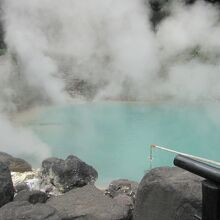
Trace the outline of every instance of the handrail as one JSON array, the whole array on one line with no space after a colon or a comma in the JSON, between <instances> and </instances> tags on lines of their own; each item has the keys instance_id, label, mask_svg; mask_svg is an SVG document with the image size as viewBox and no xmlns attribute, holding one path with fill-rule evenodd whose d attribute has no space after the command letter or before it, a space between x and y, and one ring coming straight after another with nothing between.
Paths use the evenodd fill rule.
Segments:
<instances>
[{"instance_id":1,"label":"handrail","mask_svg":"<svg viewBox=\"0 0 220 220\"><path fill-rule=\"evenodd\" d=\"M181 155L185 156L198 160L202 162L213 164L219 166L220 166L220 162L215 161L200 157L188 154L173 150L166 147L164 147L152 144L151 146L150 144L150 154L149 158L150 162L150 169L152 168L153 154L153 149L157 148L158 149L166 151L170 153L178 154Z\"/></svg>"}]
</instances>

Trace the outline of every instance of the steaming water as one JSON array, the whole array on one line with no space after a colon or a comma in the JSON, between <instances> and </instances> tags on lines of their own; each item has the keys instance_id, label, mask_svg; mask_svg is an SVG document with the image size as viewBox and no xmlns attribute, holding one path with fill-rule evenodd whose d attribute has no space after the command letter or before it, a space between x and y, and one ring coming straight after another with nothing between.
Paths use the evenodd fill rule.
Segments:
<instances>
[{"instance_id":1,"label":"steaming water","mask_svg":"<svg viewBox=\"0 0 220 220\"><path fill-rule=\"evenodd\" d=\"M1 5L1 15L7 49L6 54L0 57L0 113L0 150L7 152L15 156L30 159L32 164L37 163L50 155L50 149L27 129L15 126L10 120L11 115L35 106L54 104L64 105L64 107L54 107L46 109L27 125L44 141L49 144L53 155L63 157L71 153L75 154L92 164L98 169L103 182L116 177L127 177L135 179L139 179L148 167L147 160L147 147L151 142L171 146L190 153L203 154L210 158L217 157L219 117L216 107L212 108L204 106L175 106L113 103L89 104L74 106L66 106L72 98L81 97L96 100L137 100L141 101L158 100L172 100L179 103L190 102L196 103L204 101L211 101L215 102L220 100L220 24L219 7L215 4L211 4L204 1L198 1L194 4L186 5L181 1L165 1L161 12L168 15L153 29L150 20L152 13L151 7L142 0L92 0L78 0L74 1L46 0L4 0ZM169 157L156 153L155 165L166 164L171 161Z\"/></svg>"},{"instance_id":2,"label":"steaming water","mask_svg":"<svg viewBox=\"0 0 220 220\"><path fill-rule=\"evenodd\" d=\"M171 147L176 150L216 160L220 160L220 126L217 117L212 117L219 106L191 105L186 106L180 105L154 104L133 103L107 102L105 103L90 103L58 107L51 107L44 109L25 125L29 127L45 142L51 146L53 156L64 158L70 154L76 155L95 167L99 173L99 184L107 184L112 180L118 178L127 178L139 181L145 171L149 169L149 150L148 146L153 143L160 145ZM154 156L153 166L172 165L173 156L167 153L155 151Z\"/></svg>"}]
</instances>

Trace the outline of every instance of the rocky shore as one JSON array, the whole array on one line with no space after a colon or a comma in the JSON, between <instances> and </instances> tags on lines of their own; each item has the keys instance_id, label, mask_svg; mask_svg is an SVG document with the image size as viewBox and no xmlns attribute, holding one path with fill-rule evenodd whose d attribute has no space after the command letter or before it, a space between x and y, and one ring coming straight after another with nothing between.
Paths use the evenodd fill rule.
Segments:
<instances>
[{"instance_id":1,"label":"rocky shore","mask_svg":"<svg viewBox=\"0 0 220 220\"><path fill-rule=\"evenodd\" d=\"M94 185L98 177L98 172L92 167L73 155L68 156L65 160L57 158L50 158L43 160L40 170L33 170L30 164L25 161L2 152L0 152L0 220L46 220L70 220L74 219L85 220L155 220L163 219L168 220L192 220L193 216L201 214L201 183L202 179L178 168L157 168L147 172L140 183L122 179L113 181L105 190L99 189Z\"/></svg>"}]
</instances>

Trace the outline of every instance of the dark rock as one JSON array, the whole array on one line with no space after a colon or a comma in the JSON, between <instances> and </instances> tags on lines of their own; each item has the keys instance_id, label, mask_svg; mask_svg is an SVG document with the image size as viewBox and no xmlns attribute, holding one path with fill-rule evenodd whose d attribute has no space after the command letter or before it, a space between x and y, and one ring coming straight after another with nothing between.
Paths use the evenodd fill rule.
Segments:
<instances>
[{"instance_id":1,"label":"dark rock","mask_svg":"<svg viewBox=\"0 0 220 220\"><path fill-rule=\"evenodd\" d=\"M157 168L152 170L144 176L138 188L134 212L134 220L156 220L160 219L169 220L192 220L195 214L201 215L201 204L202 198L201 183L202 179L188 172L178 168L170 168Z\"/></svg>"},{"instance_id":2,"label":"dark rock","mask_svg":"<svg viewBox=\"0 0 220 220\"><path fill-rule=\"evenodd\" d=\"M38 204L34 205L29 203L25 201L16 201L7 204L0 209L0 220L61 220L65 218L61 218L61 217L55 209L47 205L43 204Z\"/></svg>"},{"instance_id":3,"label":"dark rock","mask_svg":"<svg viewBox=\"0 0 220 220\"><path fill-rule=\"evenodd\" d=\"M60 196L49 199L46 204L47 204L55 208L63 215L67 215L69 219L92 220L130 220L130 211L128 206L119 204L115 200L108 197L103 194L103 192L92 185L86 185L86 186L74 189Z\"/></svg>"},{"instance_id":4,"label":"dark rock","mask_svg":"<svg viewBox=\"0 0 220 220\"><path fill-rule=\"evenodd\" d=\"M118 179L120 180L116 180L110 183L109 187L106 191L105 193L114 198L115 197L121 194L124 194L132 198L133 202L135 199L135 197L137 192L138 186L138 182L132 181L125 179Z\"/></svg>"},{"instance_id":5,"label":"dark rock","mask_svg":"<svg viewBox=\"0 0 220 220\"><path fill-rule=\"evenodd\" d=\"M18 183L18 184L14 186L16 193L17 193L23 190L29 190L29 189L28 185L24 182L20 183Z\"/></svg>"},{"instance_id":6,"label":"dark rock","mask_svg":"<svg viewBox=\"0 0 220 220\"><path fill-rule=\"evenodd\" d=\"M117 196L112 199L118 204L120 204L120 205L129 207L130 210L133 206L133 201L131 197L124 194L121 194Z\"/></svg>"},{"instance_id":7,"label":"dark rock","mask_svg":"<svg viewBox=\"0 0 220 220\"><path fill-rule=\"evenodd\" d=\"M116 180L110 183L109 188L104 193L114 199L117 203L123 206L127 206L130 211L130 215L134 214L133 213L134 205L137 191L138 187L138 183L134 181L132 181L125 179L118 179L120 180Z\"/></svg>"},{"instance_id":8,"label":"dark rock","mask_svg":"<svg viewBox=\"0 0 220 220\"><path fill-rule=\"evenodd\" d=\"M51 158L47 159L42 162L42 178L43 178L45 182L50 183L55 186L58 190L62 192L66 192L76 187L81 187L87 184L89 184L94 183L98 176L98 174L96 170L82 161L78 158L72 155L69 155L66 160L64 160L56 158Z\"/></svg>"},{"instance_id":9,"label":"dark rock","mask_svg":"<svg viewBox=\"0 0 220 220\"><path fill-rule=\"evenodd\" d=\"M32 171L32 168L30 164L24 160L19 158L14 157L6 153L2 152L0 152L0 161L4 163L9 167L10 171L15 172L19 172L23 173L24 172Z\"/></svg>"},{"instance_id":10,"label":"dark rock","mask_svg":"<svg viewBox=\"0 0 220 220\"><path fill-rule=\"evenodd\" d=\"M117 203L122 206L127 206L130 210L133 206L133 202L131 197L126 195L119 195L117 196L113 199L116 203Z\"/></svg>"},{"instance_id":11,"label":"dark rock","mask_svg":"<svg viewBox=\"0 0 220 220\"><path fill-rule=\"evenodd\" d=\"M127 209L129 210L128 215L132 219L134 207L134 203L133 199L129 196L124 194L120 194L113 198L113 199L115 202L116 203L123 207L125 207L126 211Z\"/></svg>"},{"instance_id":12,"label":"dark rock","mask_svg":"<svg viewBox=\"0 0 220 220\"><path fill-rule=\"evenodd\" d=\"M48 198L47 194L41 191L35 190L30 191L28 190L25 190L21 191L15 196L14 201L27 201L32 204L41 203L45 203Z\"/></svg>"},{"instance_id":13,"label":"dark rock","mask_svg":"<svg viewBox=\"0 0 220 220\"><path fill-rule=\"evenodd\" d=\"M6 165L4 163L0 162L0 207L13 200L14 194L14 190L12 181L10 171Z\"/></svg>"}]
</instances>

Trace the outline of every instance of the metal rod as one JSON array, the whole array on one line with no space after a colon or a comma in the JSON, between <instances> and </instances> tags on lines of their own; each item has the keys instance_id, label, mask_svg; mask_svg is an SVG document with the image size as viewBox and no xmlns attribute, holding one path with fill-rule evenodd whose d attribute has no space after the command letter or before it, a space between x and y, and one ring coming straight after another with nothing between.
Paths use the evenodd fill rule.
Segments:
<instances>
[{"instance_id":1,"label":"metal rod","mask_svg":"<svg viewBox=\"0 0 220 220\"><path fill-rule=\"evenodd\" d=\"M164 147L163 147L156 145L152 145L154 144L150 145L151 150L152 149L154 148L166 151L172 153L181 155L195 159L203 162L213 164L219 166L220 166L220 163L216 161L207 159L205 158L200 157L184 153L177 151Z\"/></svg>"}]
</instances>

